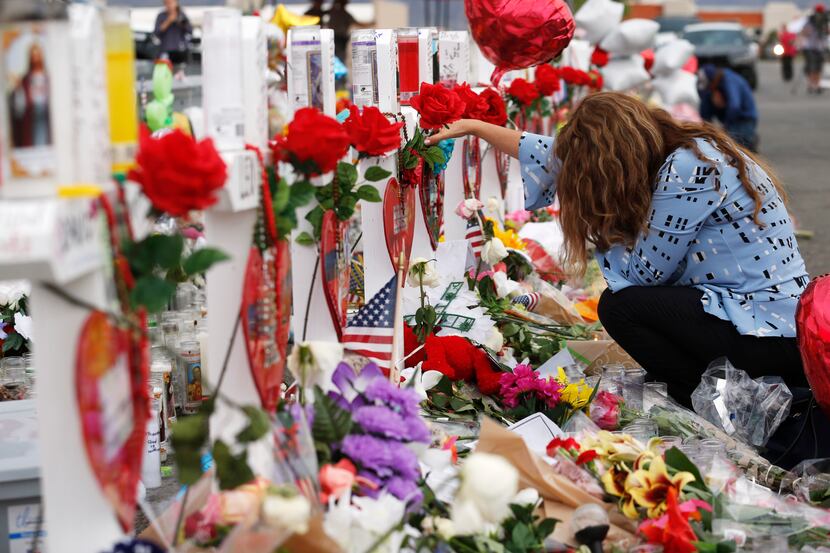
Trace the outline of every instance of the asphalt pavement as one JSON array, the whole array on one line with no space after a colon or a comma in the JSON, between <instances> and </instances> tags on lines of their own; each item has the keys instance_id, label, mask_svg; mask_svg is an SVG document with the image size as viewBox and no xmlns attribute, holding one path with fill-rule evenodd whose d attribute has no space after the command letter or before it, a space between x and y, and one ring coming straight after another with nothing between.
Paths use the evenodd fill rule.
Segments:
<instances>
[{"instance_id":1,"label":"asphalt pavement","mask_svg":"<svg viewBox=\"0 0 830 553\"><path fill-rule=\"evenodd\" d=\"M803 77L795 76L795 82L786 83L781 79L780 65L776 62L764 62L759 65L759 84L756 97L759 114L760 154L766 158L783 183L789 195L789 208L800 229L814 232L813 239L799 238L799 245L809 272L813 277L830 272L830 89L818 96L808 95ZM804 68L800 59L797 64L799 72ZM826 66L825 75L830 67Z\"/></svg>"}]
</instances>

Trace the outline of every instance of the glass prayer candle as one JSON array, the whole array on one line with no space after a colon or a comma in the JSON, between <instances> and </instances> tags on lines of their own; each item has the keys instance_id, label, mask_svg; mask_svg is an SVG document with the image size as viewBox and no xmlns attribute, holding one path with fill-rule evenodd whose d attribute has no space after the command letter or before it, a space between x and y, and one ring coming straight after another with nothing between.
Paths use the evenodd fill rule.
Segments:
<instances>
[{"instance_id":1,"label":"glass prayer candle","mask_svg":"<svg viewBox=\"0 0 830 553\"><path fill-rule=\"evenodd\" d=\"M109 106L110 138L112 150L112 173L125 173L132 167L135 154L138 132L138 119L135 88L135 60L133 35L130 25L130 15L127 9L107 9L104 28L105 36L107 87Z\"/></svg>"},{"instance_id":2,"label":"glass prayer candle","mask_svg":"<svg viewBox=\"0 0 830 553\"><path fill-rule=\"evenodd\" d=\"M623 397L627 407L639 411L643 411L643 404L644 386L646 371L641 368L630 368L624 370L623 383Z\"/></svg>"},{"instance_id":3,"label":"glass prayer candle","mask_svg":"<svg viewBox=\"0 0 830 553\"><path fill-rule=\"evenodd\" d=\"M420 84L419 69L419 56L418 52L419 48L417 29L404 29L397 31L400 102L403 105L409 105L411 98L418 93Z\"/></svg>"}]
</instances>

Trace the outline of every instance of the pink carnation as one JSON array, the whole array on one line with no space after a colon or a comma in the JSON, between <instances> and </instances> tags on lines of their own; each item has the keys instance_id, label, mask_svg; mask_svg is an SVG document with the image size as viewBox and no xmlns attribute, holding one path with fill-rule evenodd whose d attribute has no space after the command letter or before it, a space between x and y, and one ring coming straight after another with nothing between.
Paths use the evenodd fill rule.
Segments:
<instances>
[{"instance_id":1,"label":"pink carnation","mask_svg":"<svg viewBox=\"0 0 830 553\"><path fill-rule=\"evenodd\" d=\"M514 408L518 406L521 394L531 393L544 402L547 407L552 408L557 405L561 396L562 386L551 377L545 379L540 377L538 373L527 364L518 364L511 373L506 373L501 376L500 382L501 388L500 393L505 406L509 408Z\"/></svg>"}]
</instances>

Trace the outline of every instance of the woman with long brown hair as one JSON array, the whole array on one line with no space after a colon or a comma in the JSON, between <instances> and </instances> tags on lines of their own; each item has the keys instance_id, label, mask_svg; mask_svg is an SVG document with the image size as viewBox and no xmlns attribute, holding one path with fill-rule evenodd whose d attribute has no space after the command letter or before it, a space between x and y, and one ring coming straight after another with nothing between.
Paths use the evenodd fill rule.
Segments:
<instances>
[{"instance_id":1,"label":"woman with long brown hair","mask_svg":"<svg viewBox=\"0 0 830 553\"><path fill-rule=\"evenodd\" d=\"M676 122L665 111L653 109L629 95L607 92L590 95L575 109L561 133L554 138L510 130L477 121L460 120L429 141L474 134L521 161L527 209L537 209L559 199L566 265L576 272L584 271L592 244L608 286L599 303L599 316L607 332L655 379L668 382L671 395L687 406L703 371L717 358L725 357L752 376L779 375L791 386L807 387L795 336L794 311L809 278L797 245L780 183L761 161L712 125Z\"/></svg>"}]
</instances>

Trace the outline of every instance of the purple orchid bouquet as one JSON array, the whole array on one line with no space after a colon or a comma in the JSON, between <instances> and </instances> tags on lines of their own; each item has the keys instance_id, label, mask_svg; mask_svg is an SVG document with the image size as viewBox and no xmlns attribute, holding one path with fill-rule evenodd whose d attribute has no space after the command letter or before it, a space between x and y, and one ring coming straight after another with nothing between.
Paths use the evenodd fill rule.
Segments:
<instances>
[{"instance_id":1,"label":"purple orchid bouquet","mask_svg":"<svg viewBox=\"0 0 830 553\"><path fill-rule=\"evenodd\" d=\"M419 413L419 398L413 390L399 388L390 382L377 365L370 363L358 372L346 362L339 364L332 377L332 381L338 391L329 392L327 397L341 410L340 415L348 414L350 419L348 429L339 440L327 443L332 460L349 459L357 469L356 485L360 494L376 497L384 490L413 506L422 502L422 493L418 485L421 475L416 449L421 444L428 445L431 439L430 431Z\"/></svg>"}]
</instances>

